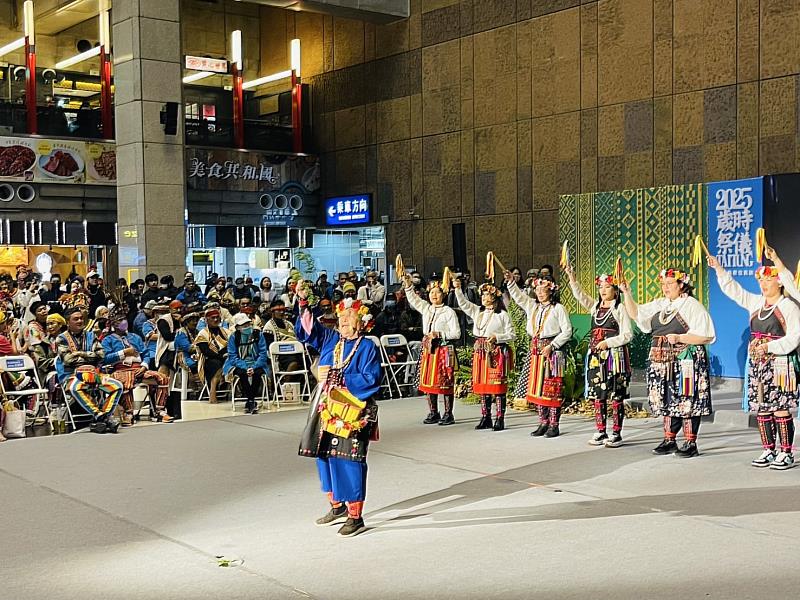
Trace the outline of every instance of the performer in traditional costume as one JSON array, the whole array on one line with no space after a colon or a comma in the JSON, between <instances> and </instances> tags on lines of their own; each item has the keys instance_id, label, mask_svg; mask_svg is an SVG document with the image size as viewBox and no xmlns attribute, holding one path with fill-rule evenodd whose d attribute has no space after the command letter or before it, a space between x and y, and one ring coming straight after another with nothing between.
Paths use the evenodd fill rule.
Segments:
<instances>
[{"instance_id":1,"label":"performer in traditional costume","mask_svg":"<svg viewBox=\"0 0 800 600\"><path fill-rule=\"evenodd\" d=\"M778 268L774 266L763 266L757 269L755 275L761 289L761 295L748 292L722 267L716 257L708 256L708 265L715 269L721 290L730 298L750 313L750 341L748 346L747 393L749 409L757 414L757 421L764 451L750 463L756 467L768 467L779 470L785 470L794 466L792 449L795 427L789 410L798 406L798 365L797 348L800 343L800 310L792 300L784 295ZM780 450L776 456L776 429L778 434Z\"/></svg>"},{"instance_id":2,"label":"performer in traditional costume","mask_svg":"<svg viewBox=\"0 0 800 600\"><path fill-rule=\"evenodd\" d=\"M381 361L378 347L363 336L363 331L371 329L372 319L368 307L353 299L345 299L338 304L336 310L339 321L337 330L328 329L316 320L307 303L308 289L302 284L298 289L300 314L295 329L298 339L320 353L320 382L299 449L300 456L316 457L322 491L326 493L331 507L328 513L316 521L316 525L325 526L345 522L338 532L339 536L355 536L365 529L362 513L366 493L368 442L378 440L378 406L376 401L380 389Z\"/></svg>"},{"instance_id":3,"label":"performer in traditional costume","mask_svg":"<svg viewBox=\"0 0 800 600\"><path fill-rule=\"evenodd\" d=\"M462 289L462 281L454 277L453 282L456 300L460 309L473 323L474 346L472 372L472 391L481 397L481 419L475 429L491 429L501 432L504 428L504 416L506 407L507 383L508 374L513 370L513 354L508 344L516 338L509 315L503 308L500 290L490 283L485 283L479 287L480 307L468 300ZM492 423L492 404L496 404L496 421Z\"/></svg>"},{"instance_id":4,"label":"performer in traditional costume","mask_svg":"<svg viewBox=\"0 0 800 600\"><path fill-rule=\"evenodd\" d=\"M153 369L151 363L153 359L148 353L146 345L140 336L128 331L127 308L124 304L117 304L110 310L107 327L100 336L104 353L103 364L112 369L111 376L122 384L123 390L120 400L124 413L122 423L125 427L133 425L134 404L133 399L133 388L140 383L144 383L148 388L148 392L155 402L156 414L151 417L166 423L174 420L168 415L165 407L169 392L169 377Z\"/></svg>"},{"instance_id":5,"label":"performer in traditional costume","mask_svg":"<svg viewBox=\"0 0 800 600\"><path fill-rule=\"evenodd\" d=\"M539 412L539 427L530 434L535 437L543 436L553 438L560 435L559 424L563 399L563 378L565 363L563 347L572 337L572 328L567 311L559 301L558 286L552 276L548 275L537 278L534 282L535 298L528 296L518 285L514 274L510 271L503 271L511 299L525 311L527 318L526 332L531 336L530 351L530 361L526 397L529 403L537 405Z\"/></svg>"},{"instance_id":6,"label":"performer in traditional costume","mask_svg":"<svg viewBox=\"0 0 800 600\"><path fill-rule=\"evenodd\" d=\"M619 447L623 444L621 434L624 418L624 402L629 396L631 365L628 345L633 337L630 318L621 300L617 278L613 275L601 274L594 280L599 294L595 299L586 294L577 280L572 265L567 265L565 270L569 278L571 290L575 298L591 314L591 329L586 368L586 398L594 403L596 432L588 443L594 446ZM612 433L610 438L607 433L607 417L609 401L612 408Z\"/></svg>"},{"instance_id":7,"label":"performer in traditional costume","mask_svg":"<svg viewBox=\"0 0 800 600\"><path fill-rule=\"evenodd\" d=\"M682 458L690 458L699 455L696 442L701 417L712 413L709 377L709 361L705 344L713 343L715 336L714 325L707 310L692 294L693 290L687 273L673 268L660 271L659 276L663 297L641 305L637 305L626 282L619 284L624 295L626 309L643 332L653 334L647 370L648 395L652 412L664 416L664 439L652 452L658 455L674 454ZM682 427L686 441L680 449L677 445L676 438Z\"/></svg>"},{"instance_id":8,"label":"performer in traditional costume","mask_svg":"<svg viewBox=\"0 0 800 600\"><path fill-rule=\"evenodd\" d=\"M428 290L430 303L417 296L411 276L407 275L404 278L405 293L411 307L422 315L423 329L422 351L418 368L420 392L428 396L429 413L422 423L427 424L451 425L455 423L453 414L455 375L457 367L457 359L454 347L450 341L460 339L461 332L456 312L445 304L446 295L439 282L431 282ZM438 397L441 393L444 398L444 414L440 415L438 408Z\"/></svg>"}]
</instances>

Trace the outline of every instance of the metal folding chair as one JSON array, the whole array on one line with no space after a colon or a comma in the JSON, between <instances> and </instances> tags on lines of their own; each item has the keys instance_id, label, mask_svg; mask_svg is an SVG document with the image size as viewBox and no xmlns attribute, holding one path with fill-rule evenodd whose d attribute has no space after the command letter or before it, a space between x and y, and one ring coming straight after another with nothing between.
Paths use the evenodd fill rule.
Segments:
<instances>
[{"instance_id":1,"label":"metal folding chair","mask_svg":"<svg viewBox=\"0 0 800 600\"><path fill-rule=\"evenodd\" d=\"M383 351L387 359L389 375L399 395L403 396L403 387L408 388L409 396L414 384L414 373L417 366L417 361L405 336L401 334L392 334L390 335L383 335L380 340ZM391 360L392 356L398 356L399 352L405 355L405 360Z\"/></svg>"},{"instance_id":2,"label":"metal folding chair","mask_svg":"<svg viewBox=\"0 0 800 600\"><path fill-rule=\"evenodd\" d=\"M230 387L230 395L232 412L236 413L236 402L246 402L247 398L243 395L237 394L237 390L239 390L240 378L241 377L235 376L232 381ZM262 381L262 387L260 395L256 397L256 402L260 404L259 408L266 406L268 406L270 400L269 383L268 375L265 373L260 376Z\"/></svg>"},{"instance_id":3,"label":"metal folding chair","mask_svg":"<svg viewBox=\"0 0 800 600\"><path fill-rule=\"evenodd\" d=\"M272 367L274 390L274 400L276 407L280 408L280 402L285 400L282 385L291 377L302 377L301 389L299 399L306 402L310 401L311 394L310 377L311 371L308 356L302 343L292 340L272 342L269 347L270 360ZM282 357L294 357L300 362L302 368L290 371L281 370L280 361Z\"/></svg>"},{"instance_id":4,"label":"metal folding chair","mask_svg":"<svg viewBox=\"0 0 800 600\"><path fill-rule=\"evenodd\" d=\"M0 377L0 391L6 397L18 403L22 399L36 398L32 414L26 418L26 425L34 425L39 414L43 407L45 414L46 422L50 422L50 412L48 404L45 400L48 394L48 390L42 387L36 366L31 357L27 355L19 355L15 356L0 356L0 372L11 373L23 373L29 377L35 386L27 389L19 390L7 389L3 377ZM26 411L26 402L24 406L17 406Z\"/></svg>"},{"instance_id":5,"label":"metal folding chair","mask_svg":"<svg viewBox=\"0 0 800 600\"><path fill-rule=\"evenodd\" d=\"M387 390L389 399L393 399L394 397L390 372L388 357L384 351L381 341L377 336L364 336L375 345L380 357L381 362L382 374L380 388Z\"/></svg>"}]
</instances>

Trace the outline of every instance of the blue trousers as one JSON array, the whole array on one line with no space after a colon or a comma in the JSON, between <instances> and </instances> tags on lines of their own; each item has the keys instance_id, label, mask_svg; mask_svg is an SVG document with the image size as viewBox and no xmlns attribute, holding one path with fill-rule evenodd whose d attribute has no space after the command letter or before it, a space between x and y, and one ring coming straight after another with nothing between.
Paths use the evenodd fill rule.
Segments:
<instances>
[{"instance_id":1,"label":"blue trousers","mask_svg":"<svg viewBox=\"0 0 800 600\"><path fill-rule=\"evenodd\" d=\"M331 492L336 502L364 502L366 494L367 464L340 458L331 457L329 458L317 458L317 464L322 491L326 493Z\"/></svg>"}]
</instances>

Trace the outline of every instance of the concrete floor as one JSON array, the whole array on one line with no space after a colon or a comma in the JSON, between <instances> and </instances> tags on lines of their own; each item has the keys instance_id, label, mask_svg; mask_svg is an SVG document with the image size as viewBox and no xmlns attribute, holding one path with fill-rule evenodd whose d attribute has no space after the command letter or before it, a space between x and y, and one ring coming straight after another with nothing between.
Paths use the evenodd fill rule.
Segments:
<instances>
[{"instance_id":1,"label":"concrete floor","mask_svg":"<svg viewBox=\"0 0 800 600\"><path fill-rule=\"evenodd\" d=\"M551 440L530 438L533 415L511 412L506 432L473 431L479 413L476 406L458 406L456 427L421 426L425 402L408 399L381 403L382 440L371 449L366 533L354 539L336 538L336 528L317 528L312 521L327 509L318 487L313 461L296 456L297 439L306 415L294 411L135 428L110 437L86 433L0 443L0 498L4 516L0 530L0 599L235 598L581 598L637 599L691 597L780 599L797 597L800 577L794 565L800 546L800 469L783 472L753 469L748 462L759 451L756 431L703 424L700 441L702 456L689 460L650 455L660 436L660 422L654 419L629 421L625 428L626 446L615 450L587 446L594 424L585 419L565 418L562 437ZM241 567L219 568L216 556L244 559Z\"/></svg>"}]
</instances>

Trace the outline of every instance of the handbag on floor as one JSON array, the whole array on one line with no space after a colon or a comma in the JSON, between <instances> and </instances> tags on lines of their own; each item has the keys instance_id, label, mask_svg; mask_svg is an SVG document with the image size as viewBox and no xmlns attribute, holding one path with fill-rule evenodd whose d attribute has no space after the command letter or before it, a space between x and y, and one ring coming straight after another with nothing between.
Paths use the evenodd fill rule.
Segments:
<instances>
[{"instance_id":1,"label":"handbag on floor","mask_svg":"<svg viewBox=\"0 0 800 600\"><path fill-rule=\"evenodd\" d=\"M12 401L6 401L2 408L4 415L2 431L3 436L7 438L22 438L26 437L26 412L17 408Z\"/></svg>"}]
</instances>

